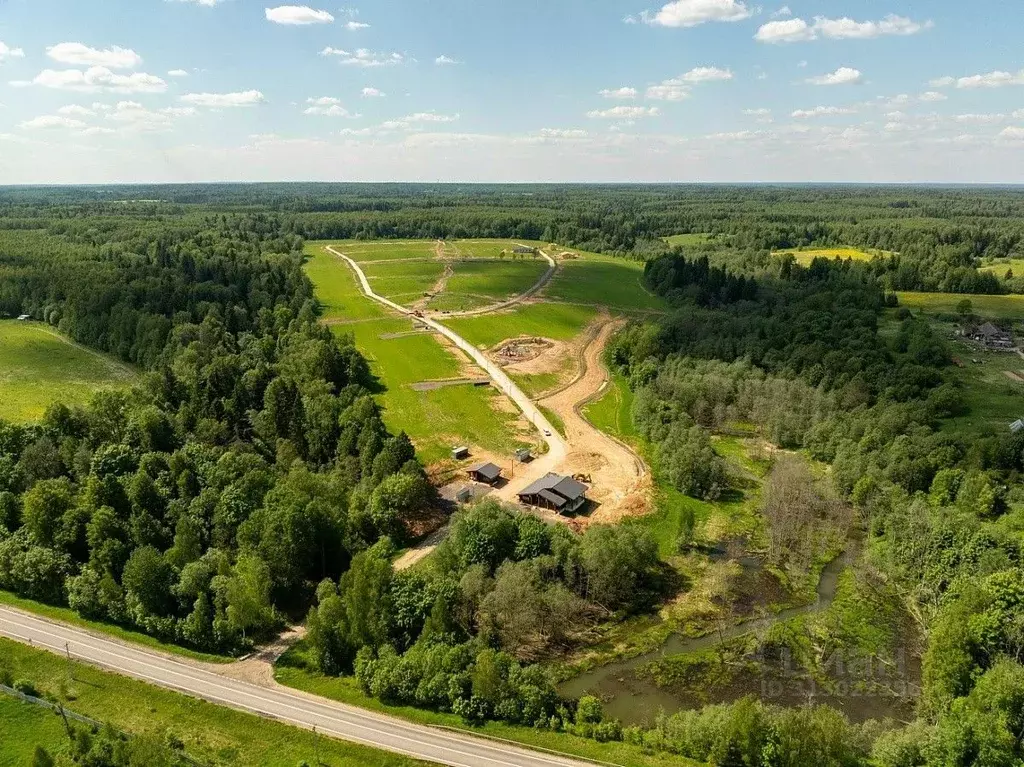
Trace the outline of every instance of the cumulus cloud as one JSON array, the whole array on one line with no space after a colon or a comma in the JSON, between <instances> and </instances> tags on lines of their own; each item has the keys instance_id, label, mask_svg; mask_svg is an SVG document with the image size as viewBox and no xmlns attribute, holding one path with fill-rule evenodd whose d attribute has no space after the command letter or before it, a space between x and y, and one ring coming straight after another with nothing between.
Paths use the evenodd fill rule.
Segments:
<instances>
[{"instance_id":1,"label":"cumulus cloud","mask_svg":"<svg viewBox=\"0 0 1024 767\"><path fill-rule=\"evenodd\" d=\"M788 17L793 15L792 11L788 5L784 5L776 11L771 14L771 18L777 18Z\"/></svg>"},{"instance_id":2,"label":"cumulus cloud","mask_svg":"<svg viewBox=\"0 0 1024 767\"><path fill-rule=\"evenodd\" d=\"M757 123L768 124L773 122L772 110L767 108L754 108L750 109L744 109L742 113L746 116L755 118Z\"/></svg>"},{"instance_id":3,"label":"cumulus cloud","mask_svg":"<svg viewBox=\"0 0 1024 767\"><path fill-rule=\"evenodd\" d=\"M350 20L344 25L347 30L354 31L370 28L370 24L353 20Z\"/></svg>"},{"instance_id":4,"label":"cumulus cloud","mask_svg":"<svg viewBox=\"0 0 1024 767\"><path fill-rule=\"evenodd\" d=\"M1015 142L1024 142L1024 127L1010 126L1003 129L998 135L999 139Z\"/></svg>"},{"instance_id":5,"label":"cumulus cloud","mask_svg":"<svg viewBox=\"0 0 1024 767\"><path fill-rule=\"evenodd\" d=\"M909 36L933 27L932 21L918 22L892 13L880 20L859 22L847 17L832 19L820 16L816 17L812 25L801 18L794 18L781 21L772 21L760 26L755 35L756 40L767 43L788 43L823 39L869 39L885 36Z\"/></svg>"},{"instance_id":6,"label":"cumulus cloud","mask_svg":"<svg viewBox=\"0 0 1024 767\"><path fill-rule=\"evenodd\" d=\"M364 87L361 92L361 96L369 98L382 98L387 95L379 89L374 87Z\"/></svg>"},{"instance_id":7,"label":"cumulus cloud","mask_svg":"<svg viewBox=\"0 0 1024 767\"><path fill-rule=\"evenodd\" d=\"M0 41L0 64L15 58L23 58L25 55L23 49L11 47L2 41Z\"/></svg>"},{"instance_id":8,"label":"cumulus cloud","mask_svg":"<svg viewBox=\"0 0 1024 767\"><path fill-rule=\"evenodd\" d=\"M436 58L434 63L439 66L450 65L458 65L462 63L461 61L446 55L441 55Z\"/></svg>"},{"instance_id":9,"label":"cumulus cloud","mask_svg":"<svg viewBox=\"0 0 1024 767\"><path fill-rule=\"evenodd\" d=\"M947 100L949 98L944 94L937 91L928 91L921 94L919 98L922 102L938 102Z\"/></svg>"},{"instance_id":10,"label":"cumulus cloud","mask_svg":"<svg viewBox=\"0 0 1024 767\"><path fill-rule=\"evenodd\" d=\"M168 76L173 77L185 77L189 74L186 70L182 69L174 69L167 72Z\"/></svg>"},{"instance_id":11,"label":"cumulus cloud","mask_svg":"<svg viewBox=\"0 0 1024 767\"><path fill-rule=\"evenodd\" d=\"M142 58L133 50L115 46L104 49L96 49L77 42L64 42L56 45L47 47L46 52L48 57L60 63L71 65L89 67L104 67L110 69L131 69L138 66L142 63Z\"/></svg>"},{"instance_id":12,"label":"cumulus cloud","mask_svg":"<svg viewBox=\"0 0 1024 767\"><path fill-rule=\"evenodd\" d=\"M797 110L792 113L791 117L797 119L805 119L819 117L848 115L855 114L856 110L847 107L825 106L818 106L808 110Z\"/></svg>"},{"instance_id":13,"label":"cumulus cloud","mask_svg":"<svg viewBox=\"0 0 1024 767\"><path fill-rule=\"evenodd\" d=\"M146 73L117 74L105 67L91 67L86 70L43 70L30 81L11 81L14 87L24 87L35 85L46 88L86 92L107 91L119 93L159 93L166 90L167 84L163 79Z\"/></svg>"},{"instance_id":14,"label":"cumulus cloud","mask_svg":"<svg viewBox=\"0 0 1024 767\"><path fill-rule=\"evenodd\" d=\"M106 119L117 123L125 129L143 131L161 131L170 129L176 119L195 115L198 111L193 107L170 107L157 110L148 109L138 102L130 101L119 101L106 116Z\"/></svg>"},{"instance_id":15,"label":"cumulus cloud","mask_svg":"<svg viewBox=\"0 0 1024 767\"><path fill-rule=\"evenodd\" d=\"M303 26L307 25L333 23L334 19L333 15L326 11L304 6L285 5L273 8L265 8L265 16L268 21L282 25Z\"/></svg>"},{"instance_id":16,"label":"cumulus cloud","mask_svg":"<svg viewBox=\"0 0 1024 767\"><path fill-rule=\"evenodd\" d=\"M630 120L646 117L655 117L660 114L660 110L656 107L647 108L638 106L618 106L603 110L593 110L587 113L587 118Z\"/></svg>"},{"instance_id":17,"label":"cumulus cloud","mask_svg":"<svg viewBox=\"0 0 1024 767\"><path fill-rule=\"evenodd\" d=\"M356 50L352 52L328 46L320 52L320 56L330 56L340 58L340 64L365 68L373 68L398 65L404 61L404 56L396 52L389 53L375 52L362 48Z\"/></svg>"},{"instance_id":18,"label":"cumulus cloud","mask_svg":"<svg viewBox=\"0 0 1024 767\"><path fill-rule=\"evenodd\" d=\"M599 95L605 98L626 100L635 98L638 94L637 89L632 87L623 86L615 89L604 89L599 91Z\"/></svg>"},{"instance_id":19,"label":"cumulus cloud","mask_svg":"<svg viewBox=\"0 0 1024 767\"><path fill-rule=\"evenodd\" d=\"M341 101L334 97L321 97L317 98L309 98L306 103L310 105L304 110L304 114L309 115L334 117L355 118L362 115L354 114L342 106Z\"/></svg>"},{"instance_id":20,"label":"cumulus cloud","mask_svg":"<svg viewBox=\"0 0 1024 767\"><path fill-rule=\"evenodd\" d=\"M701 66L693 69L682 75L679 79L687 83L697 83L732 80L734 76L731 70L714 67L705 67Z\"/></svg>"},{"instance_id":21,"label":"cumulus cloud","mask_svg":"<svg viewBox=\"0 0 1024 767\"><path fill-rule=\"evenodd\" d=\"M434 112L420 112L411 114L399 119L387 121L380 125L379 129L384 132L391 132L399 130L416 130L420 125L429 124L433 125L440 124L448 124L456 122L460 119L460 114L442 114Z\"/></svg>"},{"instance_id":22,"label":"cumulus cloud","mask_svg":"<svg viewBox=\"0 0 1024 767\"><path fill-rule=\"evenodd\" d=\"M862 74L859 70L849 67L840 67L834 72L810 78L806 80L807 83L821 86L826 86L856 84L862 82Z\"/></svg>"},{"instance_id":23,"label":"cumulus cloud","mask_svg":"<svg viewBox=\"0 0 1024 767\"><path fill-rule=\"evenodd\" d=\"M646 12L641 17L646 23L665 27L684 28L696 26L708 22L734 22L749 18L754 13L742 0L675 0L664 5L660 10L653 14Z\"/></svg>"},{"instance_id":24,"label":"cumulus cloud","mask_svg":"<svg viewBox=\"0 0 1024 767\"><path fill-rule=\"evenodd\" d=\"M1024 69L1016 73L998 71L957 78L955 87L963 89L993 88L1024 85Z\"/></svg>"},{"instance_id":25,"label":"cumulus cloud","mask_svg":"<svg viewBox=\"0 0 1024 767\"><path fill-rule=\"evenodd\" d=\"M953 117L955 121L962 124L985 125L997 124L1006 120L1006 115L1002 114L989 114L969 113L967 114L960 114Z\"/></svg>"},{"instance_id":26,"label":"cumulus cloud","mask_svg":"<svg viewBox=\"0 0 1024 767\"><path fill-rule=\"evenodd\" d=\"M60 115L45 115L22 122L19 127L30 130L63 129L81 130L89 126L84 121L66 116Z\"/></svg>"},{"instance_id":27,"label":"cumulus cloud","mask_svg":"<svg viewBox=\"0 0 1024 767\"><path fill-rule=\"evenodd\" d=\"M645 92L646 98L651 100L666 101L680 101L689 97L690 93L690 86L679 79L673 78L656 85L649 86Z\"/></svg>"},{"instance_id":28,"label":"cumulus cloud","mask_svg":"<svg viewBox=\"0 0 1024 767\"><path fill-rule=\"evenodd\" d=\"M56 112L60 115L81 117L86 116L93 116L96 114L94 110L77 104L71 104L60 107Z\"/></svg>"},{"instance_id":29,"label":"cumulus cloud","mask_svg":"<svg viewBox=\"0 0 1024 767\"><path fill-rule=\"evenodd\" d=\"M544 128L540 130L539 135L544 138L561 139L580 139L585 138L589 135L586 130L578 129L560 129Z\"/></svg>"},{"instance_id":30,"label":"cumulus cloud","mask_svg":"<svg viewBox=\"0 0 1024 767\"><path fill-rule=\"evenodd\" d=\"M221 93L192 93L181 96L181 101L196 106L214 108L225 108L246 107L256 105L266 101L264 96L259 90L246 90L248 91Z\"/></svg>"}]
</instances>

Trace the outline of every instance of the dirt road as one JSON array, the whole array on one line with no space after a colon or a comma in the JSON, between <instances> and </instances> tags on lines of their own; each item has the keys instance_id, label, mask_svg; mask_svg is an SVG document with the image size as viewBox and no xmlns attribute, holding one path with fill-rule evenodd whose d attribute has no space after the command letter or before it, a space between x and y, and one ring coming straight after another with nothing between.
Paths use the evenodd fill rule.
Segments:
<instances>
[{"instance_id":1,"label":"dirt road","mask_svg":"<svg viewBox=\"0 0 1024 767\"><path fill-rule=\"evenodd\" d=\"M604 352L611 337L626 321L607 319L583 350L581 374L569 386L538 403L556 412L564 422L569 452L557 471L568 475L583 474L592 478L588 495L598 506L588 518L589 522L601 523L614 522L624 517L644 514L650 507L650 476L644 461L635 451L594 427L582 414L583 408L602 393L610 379L604 360Z\"/></svg>"}]
</instances>

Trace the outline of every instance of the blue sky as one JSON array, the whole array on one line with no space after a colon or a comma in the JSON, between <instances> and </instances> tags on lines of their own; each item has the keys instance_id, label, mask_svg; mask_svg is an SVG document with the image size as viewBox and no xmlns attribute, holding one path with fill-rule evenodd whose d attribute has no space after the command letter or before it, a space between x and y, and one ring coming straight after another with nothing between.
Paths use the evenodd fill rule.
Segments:
<instances>
[{"instance_id":1,"label":"blue sky","mask_svg":"<svg viewBox=\"0 0 1024 767\"><path fill-rule=\"evenodd\" d=\"M0 0L0 183L93 183L123 181L300 180L363 181L874 181L1021 182L1024 169L1024 6L1016 0L796 0L759 5L745 0L519 0L367 0L350 6L322 0L286 5L248 0Z\"/></svg>"}]
</instances>

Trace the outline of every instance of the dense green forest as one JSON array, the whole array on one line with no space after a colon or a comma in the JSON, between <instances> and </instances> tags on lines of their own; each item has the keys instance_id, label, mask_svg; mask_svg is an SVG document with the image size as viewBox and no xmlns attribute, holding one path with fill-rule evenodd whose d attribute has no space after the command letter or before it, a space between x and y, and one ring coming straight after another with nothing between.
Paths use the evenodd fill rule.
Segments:
<instances>
[{"instance_id":1,"label":"dense green forest","mask_svg":"<svg viewBox=\"0 0 1024 767\"><path fill-rule=\"evenodd\" d=\"M36 425L0 424L0 588L201 650L237 654L286 622L307 619L309 665L325 675L354 675L365 692L381 700L459 714L469 723L495 719L661 750L726 765L1014 765L1024 759L1024 484L1024 433L959 433L946 425L970 406L949 375L953 354L927 321L899 306L895 291L1024 292L1020 279L979 270L980 260L1019 257L1024 246L1024 194L1015 189L852 187L298 185L0 189L0 316L25 313L145 371L139 387L100 394L84 408L55 404ZM711 436L741 422L772 446L818 463L839 501L794 504L768 546L779 570L806 571L809 563L793 561L800 536L829 522L841 538L852 526L864 536L863 561L909 610L925 640L921 694L914 721L852 723L829 706L782 707L749 698L667 716L646 727L626 727L603 715L600 700L559 696L546 664L593 640L598 628L648 616L685 585L665 563L648 528L592 526L582 535L489 502L462 510L428 568L396 573L390 563L409 525L437 501L408 437L388 433L373 395L378 385L351 340L320 327L311 284L302 272L304 239L497 237L544 240L646 261L644 280L673 310L633 322L615 338L608 358L634 393L631 417L662 482L686 497L714 501L728 495L730 478ZM816 260L804 267L773 250L839 244L883 252L869 263ZM673 249L662 238L683 232L707 235L702 242ZM698 545L682 534L681 552Z\"/></svg>"}]
</instances>

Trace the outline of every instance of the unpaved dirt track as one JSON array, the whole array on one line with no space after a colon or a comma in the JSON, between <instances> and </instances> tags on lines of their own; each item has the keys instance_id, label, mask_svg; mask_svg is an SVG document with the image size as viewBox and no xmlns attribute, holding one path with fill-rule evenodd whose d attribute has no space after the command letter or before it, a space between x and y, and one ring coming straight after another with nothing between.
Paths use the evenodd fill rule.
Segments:
<instances>
[{"instance_id":1,"label":"unpaved dirt track","mask_svg":"<svg viewBox=\"0 0 1024 767\"><path fill-rule=\"evenodd\" d=\"M607 319L583 349L581 370L576 380L560 391L538 402L559 414L565 425L569 453L559 468L562 473L571 475L579 473L589 475L592 481L588 496L599 505L586 521L596 523L614 522L626 516L640 515L649 510L650 476L644 461L635 451L596 428L582 415L582 408L601 395L610 379L604 363L604 352L611 337L626 321Z\"/></svg>"},{"instance_id":2,"label":"unpaved dirt track","mask_svg":"<svg viewBox=\"0 0 1024 767\"><path fill-rule=\"evenodd\" d=\"M579 759L531 751L524 747L486 740L462 733L409 723L399 719L339 703L274 684L266 687L232 679L220 664L202 664L119 641L6 607L0 607L0 635L46 650L62 657L67 653L73 658L152 684L225 706L321 733L333 737L452 767L581 767L592 764Z\"/></svg>"}]
</instances>

